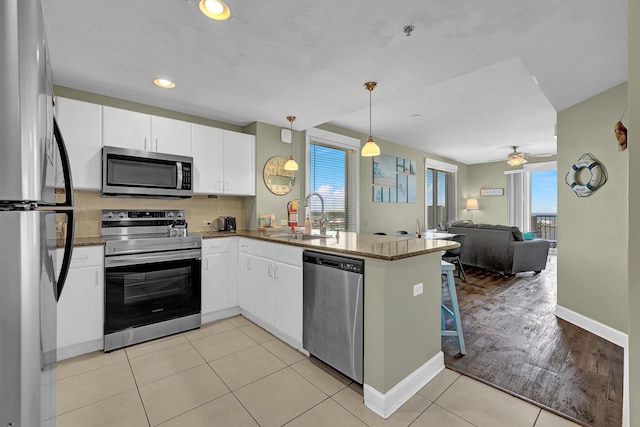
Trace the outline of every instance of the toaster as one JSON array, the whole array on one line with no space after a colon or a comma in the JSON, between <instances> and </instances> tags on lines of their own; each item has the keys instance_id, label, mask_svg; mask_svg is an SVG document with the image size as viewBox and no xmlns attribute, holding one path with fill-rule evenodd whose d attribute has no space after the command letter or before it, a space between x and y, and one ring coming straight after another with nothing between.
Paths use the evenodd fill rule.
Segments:
<instances>
[{"instance_id":1,"label":"toaster","mask_svg":"<svg viewBox=\"0 0 640 427\"><path fill-rule=\"evenodd\" d=\"M224 231L235 232L236 230L236 218L232 216L221 216L217 218L216 222L217 230L220 231Z\"/></svg>"}]
</instances>

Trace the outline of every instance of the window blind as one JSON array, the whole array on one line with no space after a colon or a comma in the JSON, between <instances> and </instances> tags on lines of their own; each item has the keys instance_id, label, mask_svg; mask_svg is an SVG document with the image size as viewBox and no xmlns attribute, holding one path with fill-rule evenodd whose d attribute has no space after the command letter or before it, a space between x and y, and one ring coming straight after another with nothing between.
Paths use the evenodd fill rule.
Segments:
<instances>
[{"instance_id":1,"label":"window blind","mask_svg":"<svg viewBox=\"0 0 640 427\"><path fill-rule=\"evenodd\" d=\"M357 154L355 150L335 147L312 140L309 146L309 187L311 192L317 192L323 197L325 204L325 213L329 219L328 230L357 231L356 168ZM310 209L313 227L319 227L319 219L321 211L321 203L317 197L312 197L310 201Z\"/></svg>"}]
</instances>

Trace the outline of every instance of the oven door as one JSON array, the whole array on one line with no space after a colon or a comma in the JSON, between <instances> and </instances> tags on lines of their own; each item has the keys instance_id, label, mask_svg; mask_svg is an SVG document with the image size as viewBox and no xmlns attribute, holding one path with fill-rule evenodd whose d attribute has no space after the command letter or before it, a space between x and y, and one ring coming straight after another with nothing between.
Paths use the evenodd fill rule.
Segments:
<instances>
[{"instance_id":1,"label":"oven door","mask_svg":"<svg viewBox=\"0 0 640 427\"><path fill-rule=\"evenodd\" d=\"M197 314L201 312L201 250L193 250L107 257L105 261L105 335L123 330L147 325L188 315Z\"/></svg>"}]
</instances>

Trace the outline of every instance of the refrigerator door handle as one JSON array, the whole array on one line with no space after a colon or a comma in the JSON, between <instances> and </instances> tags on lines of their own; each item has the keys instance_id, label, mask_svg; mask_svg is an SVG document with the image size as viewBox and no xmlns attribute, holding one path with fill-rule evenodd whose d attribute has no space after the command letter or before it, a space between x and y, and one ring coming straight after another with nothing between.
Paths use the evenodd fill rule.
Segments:
<instances>
[{"instance_id":1,"label":"refrigerator door handle","mask_svg":"<svg viewBox=\"0 0 640 427\"><path fill-rule=\"evenodd\" d=\"M55 210L56 213L67 215L67 232L65 238L65 242L63 259L59 275L56 281L57 286L56 301L58 301L62 292L70 267L73 249L73 245L75 232L75 212L72 210Z\"/></svg>"},{"instance_id":2,"label":"refrigerator door handle","mask_svg":"<svg viewBox=\"0 0 640 427\"><path fill-rule=\"evenodd\" d=\"M57 143L60 156L60 161L62 166L65 186L65 201L61 203L56 203L56 206L60 206L73 207L73 188L69 157L64 141L56 120L54 116L53 122L54 124L54 136Z\"/></svg>"}]
</instances>

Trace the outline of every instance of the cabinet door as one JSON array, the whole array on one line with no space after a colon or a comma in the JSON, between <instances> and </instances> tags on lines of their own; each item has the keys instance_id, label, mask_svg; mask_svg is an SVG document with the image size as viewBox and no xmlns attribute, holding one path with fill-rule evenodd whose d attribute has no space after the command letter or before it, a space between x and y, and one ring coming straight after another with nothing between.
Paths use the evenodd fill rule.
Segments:
<instances>
[{"instance_id":1,"label":"cabinet door","mask_svg":"<svg viewBox=\"0 0 640 427\"><path fill-rule=\"evenodd\" d=\"M228 253L203 256L202 261L202 313L205 314L233 307L237 305L237 296L233 299L232 290L237 288L232 285L232 280L237 277L237 271L235 268L235 263L231 263L233 257ZM232 272L230 267L234 267Z\"/></svg>"},{"instance_id":2,"label":"cabinet door","mask_svg":"<svg viewBox=\"0 0 640 427\"><path fill-rule=\"evenodd\" d=\"M92 343L103 339L104 304L104 270L103 266L104 250L102 246L74 248L70 269L65 286L58 302L57 311L57 349L63 349L81 344ZM63 250L57 250L57 267L58 273L62 260ZM77 350L66 350L67 357L78 355ZM96 350L91 346L89 351Z\"/></svg>"},{"instance_id":3,"label":"cabinet door","mask_svg":"<svg viewBox=\"0 0 640 427\"><path fill-rule=\"evenodd\" d=\"M101 267L70 269L63 293L58 301L57 318L58 323L57 328L58 333L57 342L58 349L102 339L103 335L104 305L104 273Z\"/></svg>"},{"instance_id":4,"label":"cabinet door","mask_svg":"<svg viewBox=\"0 0 640 427\"><path fill-rule=\"evenodd\" d=\"M241 133L224 130L223 135L224 177L223 189L225 194L246 195L255 195L255 136Z\"/></svg>"},{"instance_id":5,"label":"cabinet door","mask_svg":"<svg viewBox=\"0 0 640 427\"><path fill-rule=\"evenodd\" d=\"M238 253L237 238L217 238L203 240L202 277L202 313L206 314L233 307L238 306L238 263L237 259Z\"/></svg>"},{"instance_id":6,"label":"cabinet door","mask_svg":"<svg viewBox=\"0 0 640 427\"><path fill-rule=\"evenodd\" d=\"M238 304L240 308L250 313L254 312L252 293L252 258L251 254L240 252L238 256Z\"/></svg>"},{"instance_id":7,"label":"cabinet door","mask_svg":"<svg viewBox=\"0 0 640 427\"><path fill-rule=\"evenodd\" d=\"M157 152L185 156L192 156L191 141L191 124L187 122L163 117L151 116L151 136L152 150Z\"/></svg>"},{"instance_id":8,"label":"cabinet door","mask_svg":"<svg viewBox=\"0 0 640 427\"><path fill-rule=\"evenodd\" d=\"M56 97L56 118L65 142L69 157L74 188L86 190L101 190L101 181L102 160L101 153L101 105L64 98Z\"/></svg>"},{"instance_id":9,"label":"cabinet door","mask_svg":"<svg viewBox=\"0 0 640 427\"><path fill-rule=\"evenodd\" d=\"M104 146L111 146L141 150L146 150L151 151L150 125L151 121L149 115L141 113L110 107L102 106L102 141Z\"/></svg>"},{"instance_id":10,"label":"cabinet door","mask_svg":"<svg viewBox=\"0 0 640 427\"><path fill-rule=\"evenodd\" d=\"M196 124L192 124L192 138L191 142L192 154L194 160L193 171L193 177L194 193L207 194L221 194L223 191L223 158L222 139L223 131L220 129Z\"/></svg>"},{"instance_id":11,"label":"cabinet door","mask_svg":"<svg viewBox=\"0 0 640 427\"><path fill-rule=\"evenodd\" d=\"M302 273L301 267L275 262L275 327L300 343L302 343L303 302Z\"/></svg>"},{"instance_id":12,"label":"cabinet door","mask_svg":"<svg viewBox=\"0 0 640 427\"><path fill-rule=\"evenodd\" d=\"M252 260L252 286L253 314L270 326L274 325L274 311L275 307L274 298L274 264L273 260L253 255Z\"/></svg>"}]
</instances>

